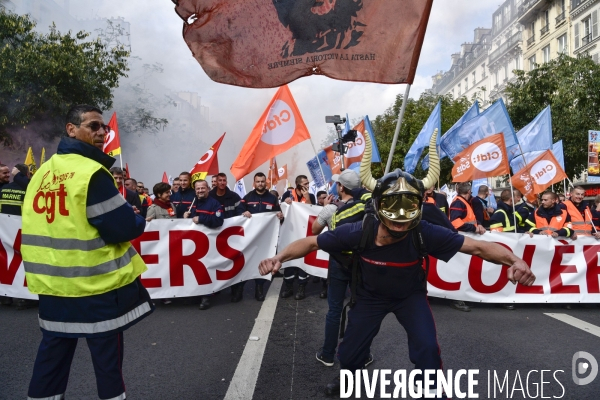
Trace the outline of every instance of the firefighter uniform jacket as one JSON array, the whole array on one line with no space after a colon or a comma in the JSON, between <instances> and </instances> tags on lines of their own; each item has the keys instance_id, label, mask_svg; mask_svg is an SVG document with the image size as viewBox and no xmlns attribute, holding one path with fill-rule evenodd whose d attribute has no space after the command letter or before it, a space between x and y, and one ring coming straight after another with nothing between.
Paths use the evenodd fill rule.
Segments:
<instances>
[{"instance_id":1,"label":"firefighter uniform jacket","mask_svg":"<svg viewBox=\"0 0 600 400\"><path fill-rule=\"evenodd\" d=\"M571 200L567 200L562 204L567 211L571 219L571 225L574 232L578 235L587 236L591 236L593 232L593 219L592 214L589 208L586 203L582 201L579 205L575 205Z\"/></svg>"},{"instance_id":2,"label":"firefighter uniform jacket","mask_svg":"<svg viewBox=\"0 0 600 400\"><path fill-rule=\"evenodd\" d=\"M528 211L521 211L517 210L516 213L513 213L513 207L499 200L497 209L490 219L490 231L495 232L515 232L514 220L516 216L517 225L516 232L521 233L527 232L526 231L523 224L528 216Z\"/></svg>"},{"instance_id":3,"label":"firefighter uniform jacket","mask_svg":"<svg viewBox=\"0 0 600 400\"><path fill-rule=\"evenodd\" d=\"M175 210L177 218L183 218L183 214L190 209L196 197L195 190L190 188L184 190L180 188L178 192L173 193L171 196L171 203Z\"/></svg>"},{"instance_id":4,"label":"firefighter uniform jacket","mask_svg":"<svg viewBox=\"0 0 600 400\"><path fill-rule=\"evenodd\" d=\"M557 232L558 236L571 237L574 232L568 228L568 224L572 221L567 211L562 208L558 204L547 210L546 208L540 207L533 213L532 212L525 223L530 227L529 231L535 234L546 234L548 235Z\"/></svg>"},{"instance_id":5,"label":"firefighter uniform jacket","mask_svg":"<svg viewBox=\"0 0 600 400\"><path fill-rule=\"evenodd\" d=\"M221 204L216 200L208 196L206 199L200 199L196 198L192 207L190 217L198 217L198 223L206 226L210 228L217 228L223 225L224 215Z\"/></svg>"},{"instance_id":6,"label":"firefighter uniform jacket","mask_svg":"<svg viewBox=\"0 0 600 400\"><path fill-rule=\"evenodd\" d=\"M209 193L209 197L211 197L216 200L221 204L223 211L225 219L241 215L245 210L245 208L241 201L240 196L226 187L225 190L225 194L222 196L217 195L217 188L212 189Z\"/></svg>"},{"instance_id":7,"label":"firefighter uniform jacket","mask_svg":"<svg viewBox=\"0 0 600 400\"><path fill-rule=\"evenodd\" d=\"M467 232L476 232L477 222L475 215L471 206L461 195L457 195L455 199L452 203L450 207L450 220L452 224L458 231Z\"/></svg>"},{"instance_id":8,"label":"firefighter uniform jacket","mask_svg":"<svg viewBox=\"0 0 600 400\"><path fill-rule=\"evenodd\" d=\"M14 215L22 215L22 207L24 200L27 187L29 182L29 178L20 172L14 177L14 178L12 183L6 184L0 188L0 213Z\"/></svg>"},{"instance_id":9,"label":"firefighter uniform jacket","mask_svg":"<svg viewBox=\"0 0 600 400\"><path fill-rule=\"evenodd\" d=\"M281 211L281 209L277 198L267 190L262 194L257 193L255 189L247 193L242 202L243 206L245 207L245 211L255 214L267 212L277 212Z\"/></svg>"}]
</instances>

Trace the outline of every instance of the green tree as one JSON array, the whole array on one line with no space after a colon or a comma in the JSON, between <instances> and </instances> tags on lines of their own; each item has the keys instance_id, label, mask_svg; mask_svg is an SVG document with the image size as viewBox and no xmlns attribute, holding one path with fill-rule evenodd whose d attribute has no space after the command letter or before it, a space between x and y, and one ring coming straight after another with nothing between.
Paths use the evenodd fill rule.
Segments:
<instances>
[{"instance_id":1,"label":"green tree","mask_svg":"<svg viewBox=\"0 0 600 400\"><path fill-rule=\"evenodd\" d=\"M5 146L10 146L13 142L14 136L35 122L36 134L49 139L64 133L64 117L69 107L74 104L84 103L94 105L105 110L112 106L112 90L117 87L120 78L126 76L128 52L121 46L111 47L100 38L93 40L88 39L89 33L84 32L60 34L53 25L49 34L41 34L35 31L35 23L27 16L20 16L0 9L0 92L0 142Z\"/></svg>"},{"instance_id":2,"label":"green tree","mask_svg":"<svg viewBox=\"0 0 600 400\"><path fill-rule=\"evenodd\" d=\"M441 120L442 130L441 134L446 132L467 110L471 104L465 96L455 100L451 95L441 96L425 92L416 100L409 98L407 104L391 166L391 169L403 168L404 157L438 102L442 101L441 110L442 108ZM382 160L382 164L373 164L373 170L374 176L382 176L389 154L396 126L399 111L402 105L403 95L398 95L394 104L381 115L377 116L372 122L374 132ZM446 157L441 163L441 170L440 183L451 182L451 171L453 163ZM423 177L427 174L422 170L419 162L414 176ZM427 154L429 150L425 149L423 155Z\"/></svg>"},{"instance_id":3,"label":"green tree","mask_svg":"<svg viewBox=\"0 0 600 400\"><path fill-rule=\"evenodd\" d=\"M572 177L580 174L587 166L587 130L600 130L600 65L594 63L590 56L585 55L575 58L562 55L555 59L543 64L528 72L515 70L516 82L507 84L507 109L515 129L519 129L531 122L547 105L551 106L552 116L553 141L563 140L565 164L567 174Z\"/></svg>"}]
</instances>

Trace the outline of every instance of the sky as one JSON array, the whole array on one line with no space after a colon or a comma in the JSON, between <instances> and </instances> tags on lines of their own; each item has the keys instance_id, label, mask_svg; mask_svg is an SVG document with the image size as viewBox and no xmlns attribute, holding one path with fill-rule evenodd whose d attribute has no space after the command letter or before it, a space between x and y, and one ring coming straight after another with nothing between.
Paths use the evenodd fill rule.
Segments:
<instances>
[{"instance_id":1,"label":"sky","mask_svg":"<svg viewBox=\"0 0 600 400\"><path fill-rule=\"evenodd\" d=\"M71 14L78 18L121 17L130 22L132 53L147 62L160 62L165 70L160 79L163 85L176 91L198 91L202 104L210 108L210 119L221 123L227 135L219 154L219 166L227 170L239 152L245 140L273 96L277 89L253 89L231 86L211 81L191 54L182 37L183 22L175 12L173 3L169 0L79 0L70 2ZM368 114L372 120L392 105L396 96L405 92L405 85L389 85L338 81L320 76L312 76L293 81L289 86L315 144L318 149L330 130L324 116L338 114L343 116L347 113L351 120ZM433 7L410 97L416 98L425 90L431 87L431 78L437 71L448 71L451 62L450 55L460 51L460 44L473 40L473 30L478 27L491 27L493 13L498 7L498 2L463 0L434 0ZM173 175L192 166L206 149L198 148L197 158L164 160L165 166L150 165L145 169L144 182L159 181L163 170ZM306 173L305 162L314 155L310 142L305 142L277 158L279 166L287 163L291 174ZM202 145L215 143L221 133L200 134ZM194 139L187 137L190 146L195 146ZM249 177L245 185L252 184ZM60 5L65 0L56 0Z\"/></svg>"}]
</instances>

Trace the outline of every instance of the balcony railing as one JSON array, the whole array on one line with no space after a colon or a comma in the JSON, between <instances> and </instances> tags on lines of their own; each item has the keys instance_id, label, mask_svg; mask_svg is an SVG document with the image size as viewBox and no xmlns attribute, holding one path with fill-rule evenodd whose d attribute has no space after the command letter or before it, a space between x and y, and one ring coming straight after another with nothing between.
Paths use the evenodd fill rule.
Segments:
<instances>
[{"instance_id":1,"label":"balcony railing","mask_svg":"<svg viewBox=\"0 0 600 400\"><path fill-rule=\"evenodd\" d=\"M527 41L527 45L529 46L533 44L535 41L535 36L531 36Z\"/></svg>"},{"instance_id":2,"label":"balcony railing","mask_svg":"<svg viewBox=\"0 0 600 400\"><path fill-rule=\"evenodd\" d=\"M556 17L556 23L557 25L561 23L561 22L565 20L565 11L564 11Z\"/></svg>"},{"instance_id":3,"label":"balcony railing","mask_svg":"<svg viewBox=\"0 0 600 400\"><path fill-rule=\"evenodd\" d=\"M546 24L540 31L541 36L542 36L549 32L549 24Z\"/></svg>"},{"instance_id":4,"label":"balcony railing","mask_svg":"<svg viewBox=\"0 0 600 400\"><path fill-rule=\"evenodd\" d=\"M489 63L492 63L506 52L512 48L521 41L522 33L519 31L512 35L507 41L503 43L495 50L489 55Z\"/></svg>"},{"instance_id":5,"label":"balcony railing","mask_svg":"<svg viewBox=\"0 0 600 400\"><path fill-rule=\"evenodd\" d=\"M592 41L592 33L590 33L587 35L582 37L582 46L586 45Z\"/></svg>"}]
</instances>

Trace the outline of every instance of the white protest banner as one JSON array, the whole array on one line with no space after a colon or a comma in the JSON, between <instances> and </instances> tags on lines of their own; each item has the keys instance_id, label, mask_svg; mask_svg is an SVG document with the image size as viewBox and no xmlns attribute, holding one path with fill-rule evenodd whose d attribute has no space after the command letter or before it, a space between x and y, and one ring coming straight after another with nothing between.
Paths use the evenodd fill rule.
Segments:
<instances>
[{"instance_id":1,"label":"white protest banner","mask_svg":"<svg viewBox=\"0 0 600 400\"><path fill-rule=\"evenodd\" d=\"M484 261L481 258L459 253L447 263L431 258L428 279L428 291L430 296L467 301L495 303L600 303L600 268L598 260L600 249L600 241L590 237L580 237L576 240L566 239L557 240L547 236L535 235L531 238L525 234L488 232L483 235L465 234L477 240L499 243L524 260L532 269L537 278L533 287L514 285L507 280L506 267ZM293 202L281 228L279 250L295 240L300 239L309 235L311 225L321 208ZM301 260L296 260L283 264L298 266L317 276L326 271L327 253L317 251Z\"/></svg>"},{"instance_id":2,"label":"white protest banner","mask_svg":"<svg viewBox=\"0 0 600 400\"><path fill-rule=\"evenodd\" d=\"M294 241L308 236L312 236L312 225L318 214L322 210L321 206L306 204L293 201L285 212L285 219L281 227L278 246L278 252ZM283 264L282 268L291 267L299 267L311 275L324 278L327 278L327 271L329 255L323 251L319 250L311 253L301 259L290 261Z\"/></svg>"},{"instance_id":3,"label":"white protest banner","mask_svg":"<svg viewBox=\"0 0 600 400\"><path fill-rule=\"evenodd\" d=\"M181 297L203 295L215 292L239 282L259 278L258 265L261 260L275 255L279 222L274 212L254 215L250 218L238 217L226 219L222 227L218 229L211 229L195 224L190 220L154 220L147 223L145 231L140 237L132 242L148 266L148 270L142 276L142 282L153 298ZM21 298L34 299L38 296L30 294L25 285L25 275L19 252L21 218L0 214L0 295Z\"/></svg>"}]
</instances>

